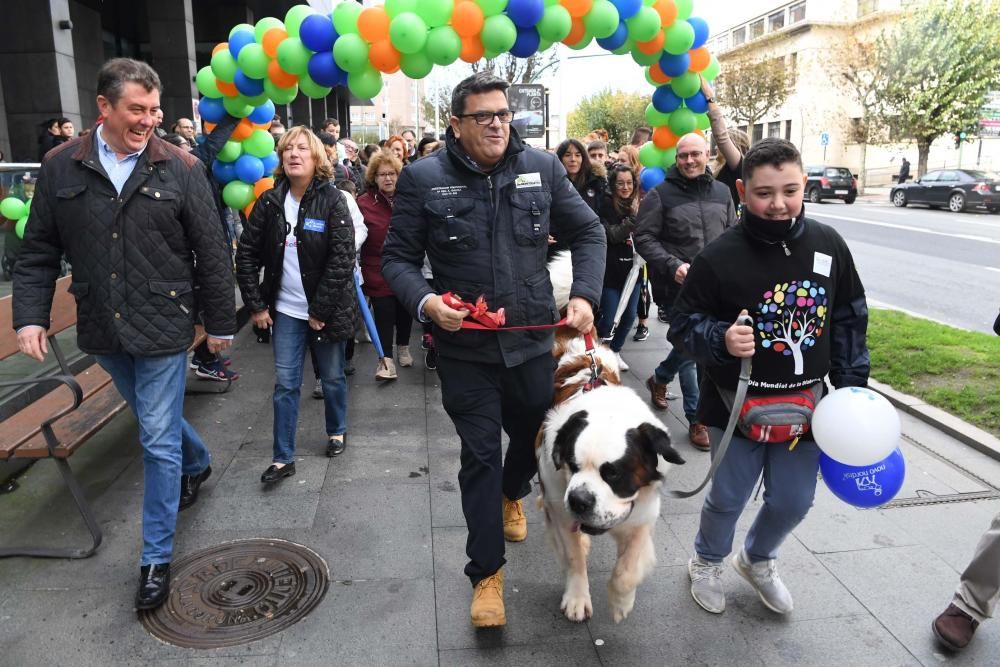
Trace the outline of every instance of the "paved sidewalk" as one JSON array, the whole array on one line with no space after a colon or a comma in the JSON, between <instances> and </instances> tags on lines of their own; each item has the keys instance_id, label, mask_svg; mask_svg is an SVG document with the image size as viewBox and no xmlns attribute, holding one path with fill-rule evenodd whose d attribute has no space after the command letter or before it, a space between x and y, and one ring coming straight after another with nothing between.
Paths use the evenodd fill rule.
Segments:
<instances>
[{"instance_id":1,"label":"paved sidewalk","mask_svg":"<svg viewBox=\"0 0 1000 667\"><path fill-rule=\"evenodd\" d=\"M319 608L280 634L248 645L202 652L164 645L147 634L131 610L139 555L142 467L134 420L123 414L71 459L106 533L100 551L87 561L0 559L0 665L127 665L150 664L235 665L836 665L1000 665L1000 621L983 624L971 648L958 657L940 652L930 633L931 620L945 607L979 538L1000 508L1000 463L902 412L909 477L899 497L941 501L962 493L994 491L990 500L860 511L835 500L820 482L815 508L782 549L781 571L795 598L795 612L787 619L768 612L737 573L727 569L728 610L719 617L704 612L690 599L686 569L702 499L666 500L656 533L657 569L639 589L635 611L621 626L610 622L604 586L615 555L609 538L595 538L590 564L595 617L586 624L571 624L560 614L561 575L550 553L533 501L529 503L529 539L508 549L506 575L507 625L503 630L475 632L467 622L471 588L462 573L466 532L457 490L458 440L442 408L436 375L421 368L399 369L399 381L378 387L371 345L358 345L357 373L351 380L348 450L337 459L325 459L322 404L309 396L311 377L305 385L299 433L298 475L267 491L257 481L270 459L272 360L269 346L258 345L248 327L238 335L232 357L242 376L228 394L189 396L185 412L212 448L214 472L196 505L180 515L177 555L229 540L253 537L285 538L312 547L326 558L334 582ZM24 474L15 493L0 496L0 541L83 544L86 534L51 462L41 462ZM664 327L653 318L648 342L627 344L624 355L632 367L626 382L644 394L642 382L665 353ZM704 475L709 458L687 444L678 400L667 419L687 466L675 467L666 484L689 489ZM741 541L759 503L754 503L737 529Z\"/></svg>"}]
</instances>

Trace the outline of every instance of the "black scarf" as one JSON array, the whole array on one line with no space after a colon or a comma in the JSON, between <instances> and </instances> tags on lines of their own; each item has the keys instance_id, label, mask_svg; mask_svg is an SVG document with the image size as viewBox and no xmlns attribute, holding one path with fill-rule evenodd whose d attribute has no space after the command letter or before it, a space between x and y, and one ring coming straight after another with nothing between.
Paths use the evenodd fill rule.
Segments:
<instances>
[{"instance_id":1,"label":"black scarf","mask_svg":"<svg viewBox=\"0 0 1000 667\"><path fill-rule=\"evenodd\" d=\"M805 215L804 203L798 216L792 219L784 220L772 220L761 218L755 215L745 205L741 222L749 234L754 238L770 244L775 244L790 240L798 236L802 228L802 221Z\"/></svg>"}]
</instances>

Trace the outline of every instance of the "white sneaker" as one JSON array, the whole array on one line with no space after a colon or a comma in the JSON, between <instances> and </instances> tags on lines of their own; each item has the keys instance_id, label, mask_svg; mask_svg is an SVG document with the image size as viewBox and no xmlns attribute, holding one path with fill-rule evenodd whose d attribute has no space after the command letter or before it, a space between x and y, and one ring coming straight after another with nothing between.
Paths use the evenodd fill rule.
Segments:
<instances>
[{"instance_id":1,"label":"white sneaker","mask_svg":"<svg viewBox=\"0 0 1000 667\"><path fill-rule=\"evenodd\" d=\"M752 564L743 548L739 553L733 556L732 561L733 566L740 575L751 584L766 607L778 614L789 614L793 609L793 601L790 593L779 577L776 568L776 561L772 559Z\"/></svg>"},{"instance_id":2,"label":"white sneaker","mask_svg":"<svg viewBox=\"0 0 1000 667\"><path fill-rule=\"evenodd\" d=\"M722 575L722 563L712 563L702 560L699 556L689 559L688 568L689 575L691 582L691 595L697 604L710 613L721 614L725 609L726 603L725 594L721 579Z\"/></svg>"},{"instance_id":3,"label":"white sneaker","mask_svg":"<svg viewBox=\"0 0 1000 667\"><path fill-rule=\"evenodd\" d=\"M625 362L620 353L615 353L616 358L618 366L620 372L626 372L630 369L629 365Z\"/></svg>"},{"instance_id":4,"label":"white sneaker","mask_svg":"<svg viewBox=\"0 0 1000 667\"><path fill-rule=\"evenodd\" d=\"M400 367L412 367L414 362L408 345L397 345L397 351L398 359Z\"/></svg>"},{"instance_id":5,"label":"white sneaker","mask_svg":"<svg viewBox=\"0 0 1000 667\"><path fill-rule=\"evenodd\" d=\"M375 379L378 381L388 381L397 379L397 374L394 363L391 357L385 357L380 361L375 374Z\"/></svg>"}]
</instances>

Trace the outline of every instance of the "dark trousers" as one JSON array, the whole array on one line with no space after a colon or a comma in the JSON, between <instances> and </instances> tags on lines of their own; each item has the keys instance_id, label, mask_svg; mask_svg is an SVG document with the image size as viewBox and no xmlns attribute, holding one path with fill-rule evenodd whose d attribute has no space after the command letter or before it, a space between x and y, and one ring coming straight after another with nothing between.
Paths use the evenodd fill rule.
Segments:
<instances>
[{"instance_id":1,"label":"dark trousers","mask_svg":"<svg viewBox=\"0 0 1000 667\"><path fill-rule=\"evenodd\" d=\"M546 353L511 369L499 364L476 363L441 357L438 361L438 373L442 386L442 403L453 422L461 441L461 463L459 478L463 510L468 528L466 574L474 585L503 566L505 549L502 520L501 494L512 500L523 498L531 492L531 479L537 471L534 442L547 410L552 403L554 360ZM501 428L508 434L509 442L506 458L502 460Z\"/></svg>"},{"instance_id":2,"label":"dark trousers","mask_svg":"<svg viewBox=\"0 0 1000 667\"><path fill-rule=\"evenodd\" d=\"M395 329L395 345L408 345L413 321L412 317L399 301L393 296L386 297L371 297L372 309L378 335L386 356L393 357L393 333Z\"/></svg>"}]
</instances>

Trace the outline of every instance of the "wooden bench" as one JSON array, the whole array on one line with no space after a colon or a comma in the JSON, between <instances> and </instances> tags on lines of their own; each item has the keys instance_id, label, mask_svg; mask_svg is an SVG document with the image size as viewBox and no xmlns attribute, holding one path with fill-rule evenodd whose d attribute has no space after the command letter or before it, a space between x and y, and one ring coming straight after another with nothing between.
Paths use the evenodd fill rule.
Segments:
<instances>
[{"instance_id":1,"label":"wooden bench","mask_svg":"<svg viewBox=\"0 0 1000 667\"><path fill-rule=\"evenodd\" d=\"M60 367L52 374L0 382L0 387L28 387L48 384L57 386L0 422L0 460L53 458L92 537L92 544L84 549L62 548L0 547L0 558L17 556L63 558L86 558L95 553L102 540L101 530L67 460L96 433L128 406L115 387L109 374L95 362L74 374L55 336L77 324L75 298L68 291L71 275L57 280L51 313L51 322L48 332L48 344ZM19 353L16 334L13 329L12 299L8 296L0 299L0 362ZM200 326L196 328L192 349L205 340L204 330Z\"/></svg>"}]
</instances>

